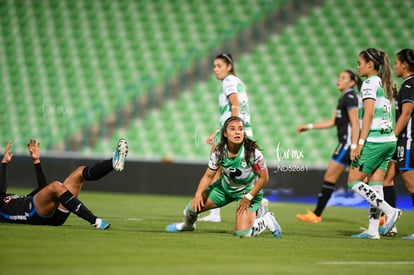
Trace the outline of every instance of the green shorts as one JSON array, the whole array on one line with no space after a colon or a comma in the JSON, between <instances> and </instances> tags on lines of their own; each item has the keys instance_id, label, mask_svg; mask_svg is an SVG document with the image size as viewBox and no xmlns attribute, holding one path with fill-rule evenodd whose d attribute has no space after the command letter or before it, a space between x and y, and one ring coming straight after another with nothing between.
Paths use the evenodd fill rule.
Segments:
<instances>
[{"instance_id":1,"label":"green shorts","mask_svg":"<svg viewBox=\"0 0 414 275\"><path fill-rule=\"evenodd\" d=\"M352 162L352 167L359 167L360 171L367 174L372 174L377 168L385 172L387 171L388 163L391 158L392 157L396 147L396 142L384 142L382 143L366 142L362 150L359 160Z\"/></svg>"},{"instance_id":2,"label":"green shorts","mask_svg":"<svg viewBox=\"0 0 414 275\"><path fill-rule=\"evenodd\" d=\"M240 201L251 189L251 186L246 187L245 189L239 192L229 192L224 188L220 178L219 180L209 186L209 188L204 192L212 202L218 206L219 208L224 206L236 200L238 205ZM260 191L252 200L248 211L256 212L260 207L263 196L263 191Z\"/></svg>"}]
</instances>

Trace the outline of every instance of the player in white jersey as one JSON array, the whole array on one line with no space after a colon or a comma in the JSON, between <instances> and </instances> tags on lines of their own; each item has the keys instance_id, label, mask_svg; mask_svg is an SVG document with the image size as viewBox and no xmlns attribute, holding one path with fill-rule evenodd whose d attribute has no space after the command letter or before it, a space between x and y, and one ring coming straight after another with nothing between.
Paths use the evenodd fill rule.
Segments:
<instances>
[{"instance_id":1,"label":"player in white jersey","mask_svg":"<svg viewBox=\"0 0 414 275\"><path fill-rule=\"evenodd\" d=\"M217 144L220 140L220 134L219 132L226 120L231 116L237 116L242 118L245 124L246 135L251 138L253 137L253 133L251 125L251 120L247 92L247 88L240 78L236 76L233 59L231 55L227 53L224 53L217 56L214 61L214 73L216 78L222 82L221 89L218 99L220 115L220 120L219 127L207 138L206 142L209 144Z\"/></svg>"},{"instance_id":2,"label":"player in white jersey","mask_svg":"<svg viewBox=\"0 0 414 275\"><path fill-rule=\"evenodd\" d=\"M394 134L398 137L397 146L394 155L389 163L386 175L384 181L384 198L391 206L396 207L396 193L394 187L393 179L400 173L412 200L412 204L414 207L414 151L412 149L414 145L414 50L410 49L403 49L396 54L394 66L394 70L397 77L401 77L403 80L401 87L396 96L396 124L394 130ZM395 226L389 233L390 237L397 234L397 230ZM402 238L406 239L414 240L414 234Z\"/></svg>"},{"instance_id":3,"label":"player in white jersey","mask_svg":"<svg viewBox=\"0 0 414 275\"><path fill-rule=\"evenodd\" d=\"M234 235L242 237L250 237L258 235L267 229L277 238L280 238L282 232L280 226L277 222L272 213L268 212L261 217L257 217L256 212L260 207L263 195L263 188L267 183L269 178L267 166L257 144L245 135L243 120L239 117L231 116L224 124L221 134L220 142L212 154L206 170L200 181L194 197L187 206L184 211L184 218L183 222L169 224L166 228L166 232L172 232L193 231L195 228L195 223L200 213L211 209L224 206L234 201L238 204L236 209L235 218ZM211 184L213 179L218 172L220 167L222 168L219 178Z\"/></svg>"},{"instance_id":4,"label":"player in white jersey","mask_svg":"<svg viewBox=\"0 0 414 275\"><path fill-rule=\"evenodd\" d=\"M213 63L214 69L214 74L217 80L221 81L221 91L218 98L220 117L219 127L206 139L206 143L212 145L212 151L214 151L215 146L220 140L220 130L227 119L232 116L237 116L243 119L245 126L246 135L251 138L253 137L248 99L246 86L239 77L236 76L233 59L230 53L223 53L216 56ZM210 210L210 214L199 219L199 221L221 222L220 208ZM217 173L218 176L221 173Z\"/></svg>"},{"instance_id":5,"label":"player in white jersey","mask_svg":"<svg viewBox=\"0 0 414 275\"><path fill-rule=\"evenodd\" d=\"M388 233L395 224L401 215L402 211L389 205L383 198L383 183L388 164L394 152L396 144L396 138L393 131L391 104L391 100L393 96L391 72L388 55L384 52L374 48L370 48L361 52L358 57L358 64L357 69L361 77L367 78L363 83L361 90L363 105L360 112L361 129L358 144L351 144L351 160L353 161L348 176L348 186L355 192L365 199L370 204L369 213L369 225L368 229L359 234L353 235L354 238L371 239L379 239L379 219L382 211L387 217L384 226L384 234ZM363 181L367 176L368 184Z\"/></svg>"}]
</instances>

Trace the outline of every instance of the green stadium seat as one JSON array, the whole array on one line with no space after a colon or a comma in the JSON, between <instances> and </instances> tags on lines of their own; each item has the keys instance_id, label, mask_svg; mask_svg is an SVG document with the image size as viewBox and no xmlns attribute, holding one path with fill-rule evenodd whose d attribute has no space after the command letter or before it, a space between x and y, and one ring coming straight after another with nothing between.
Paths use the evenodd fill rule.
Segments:
<instances>
[{"instance_id":1,"label":"green stadium seat","mask_svg":"<svg viewBox=\"0 0 414 275\"><path fill-rule=\"evenodd\" d=\"M54 148L53 142L60 144L70 135L82 133L82 128L97 122L104 116L147 93L152 93L156 87L162 87L166 80L189 68L193 63L220 49L221 43L236 37L239 30L249 28L255 20L260 20L266 13L278 9L279 1L253 1L247 5L241 5L235 0L225 2L216 0L202 2L181 0L173 1L102 1L4 1L0 10L0 38L3 58L10 90L5 88L5 81L0 81L0 92L9 93L15 107L10 109L18 120L27 120L27 104L23 91L30 88L30 97L38 105L49 101L54 105L64 104L71 114L49 118L36 118L36 126L48 141L48 148ZM261 45L255 45L252 52L236 56L236 69L248 86L255 127L270 159L275 141L284 140L284 133L292 134L286 146L302 146L304 137L293 134L295 125L309 119L323 119L332 112L337 99L334 82L340 69L356 67L356 56L363 46L381 44L391 57L410 40L409 18L397 16L414 6L409 0L398 4L389 0L372 10L369 2L351 0L339 3L326 1L290 26L273 35ZM117 129L114 134L84 152L102 152L111 141L124 132L133 137L140 133L138 141L132 140L130 146L136 150L136 156L162 157L169 153L173 157L205 158L209 149L204 146L192 147L176 141L193 137L193 132L208 133L218 125L217 98L221 84L212 76L202 83L196 83L188 94L162 105L154 114L150 112L132 129ZM321 154L316 151L323 147L319 140L336 140L329 131L314 131L306 141L306 154L312 157L312 162L323 164L331 152L329 148ZM13 131L27 135L25 122L18 122ZM378 27L371 26L366 22L376 22L379 16L384 23L378 22ZM180 79L180 87L186 88L186 79ZM368 41L364 39L366 32L373 38ZM201 122L203 129L193 129ZM129 88L139 84L139 89ZM37 109L34 116L41 115Z\"/></svg>"}]
</instances>

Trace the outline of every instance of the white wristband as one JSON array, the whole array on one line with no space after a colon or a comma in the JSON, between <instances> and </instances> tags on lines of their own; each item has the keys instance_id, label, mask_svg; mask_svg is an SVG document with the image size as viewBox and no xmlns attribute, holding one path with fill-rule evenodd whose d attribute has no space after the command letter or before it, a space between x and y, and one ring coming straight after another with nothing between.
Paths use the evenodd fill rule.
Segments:
<instances>
[{"instance_id":1,"label":"white wristband","mask_svg":"<svg viewBox=\"0 0 414 275\"><path fill-rule=\"evenodd\" d=\"M350 147L351 150L355 150L357 148L357 144L351 144Z\"/></svg>"},{"instance_id":2,"label":"white wristband","mask_svg":"<svg viewBox=\"0 0 414 275\"><path fill-rule=\"evenodd\" d=\"M363 145L365 144L365 140L363 139L359 139L358 144Z\"/></svg>"},{"instance_id":3,"label":"white wristband","mask_svg":"<svg viewBox=\"0 0 414 275\"><path fill-rule=\"evenodd\" d=\"M314 128L314 125L312 123L308 123L310 124L307 124L307 128L310 130Z\"/></svg>"},{"instance_id":4,"label":"white wristband","mask_svg":"<svg viewBox=\"0 0 414 275\"><path fill-rule=\"evenodd\" d=\"M247 193L244 197L247 198L250 202L254 197L249 193Z\"/></svg>"}]
</instances>

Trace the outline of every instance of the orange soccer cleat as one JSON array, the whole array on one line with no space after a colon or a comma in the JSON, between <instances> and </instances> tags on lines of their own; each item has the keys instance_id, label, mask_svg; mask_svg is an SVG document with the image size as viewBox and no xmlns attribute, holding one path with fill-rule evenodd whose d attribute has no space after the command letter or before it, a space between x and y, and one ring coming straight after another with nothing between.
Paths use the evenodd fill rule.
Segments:
<instances>
[{"instance_id":1,"label":"orange soccer cleat","mask_svg":"<svg viewBox=\"0 0 414 275\"><path fill-rule=\"evenodd\" d=\"M320 223L322 221L322 217L318 216L311 211L307 210L307 213L305 214L298 214L297 213L296 218L304 222L316 223Z\"/></svg>"}]
</instances>

